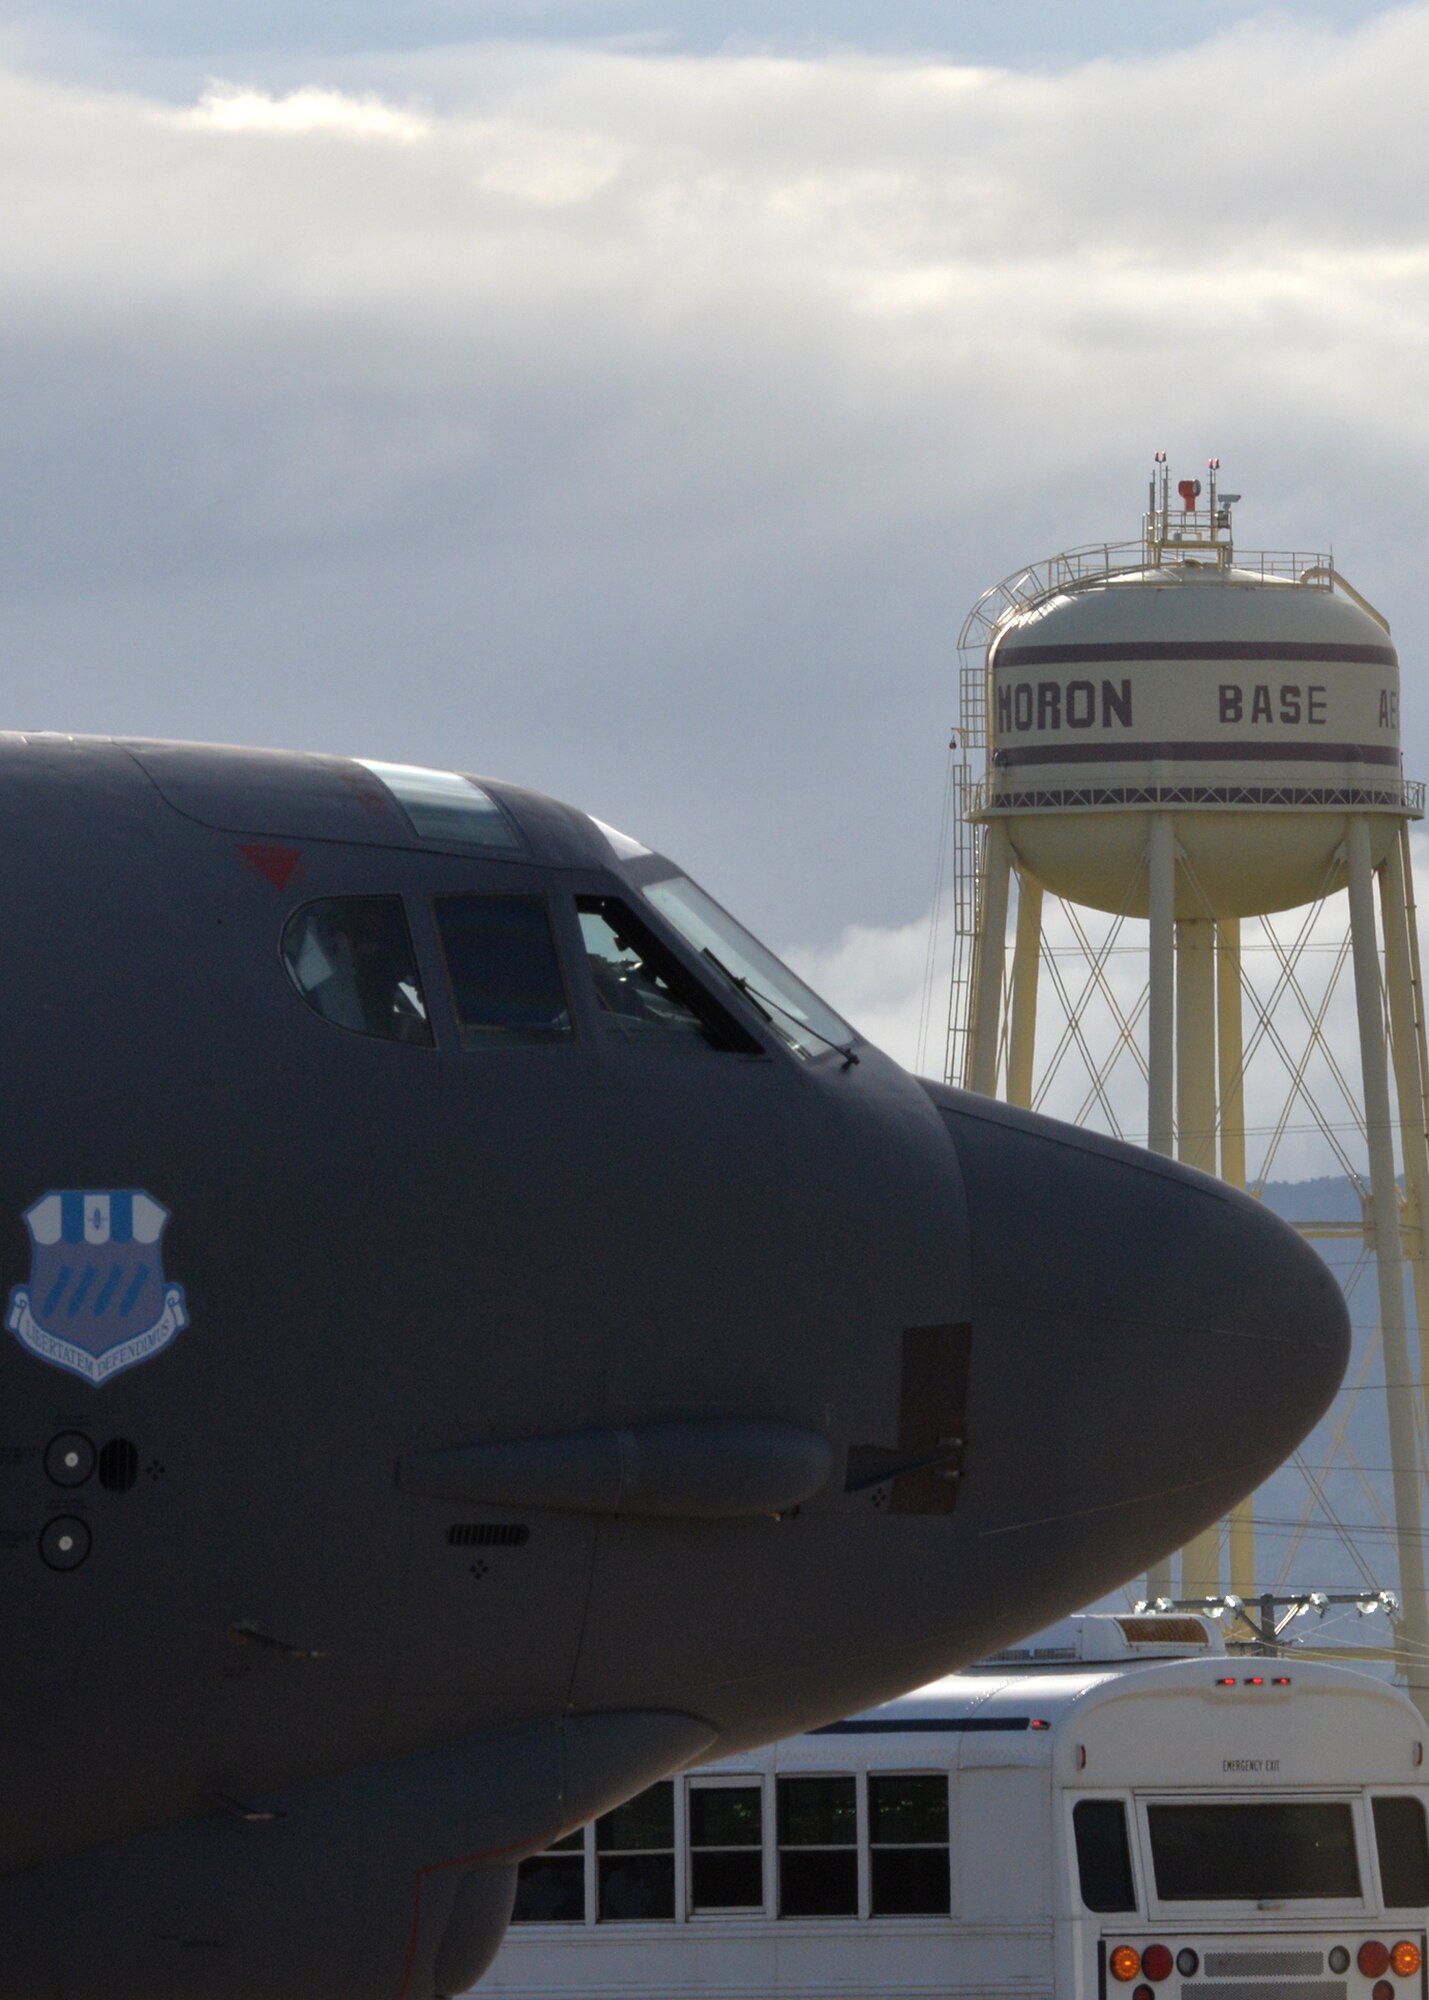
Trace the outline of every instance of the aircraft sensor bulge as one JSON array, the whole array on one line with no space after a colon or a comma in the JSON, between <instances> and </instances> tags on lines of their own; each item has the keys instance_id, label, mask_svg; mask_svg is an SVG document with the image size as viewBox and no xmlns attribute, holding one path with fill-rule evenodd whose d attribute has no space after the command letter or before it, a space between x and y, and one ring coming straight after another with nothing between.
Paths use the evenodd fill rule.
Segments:
<instances>
[{"instance_id":1,"label":"aircraft sensor bulge","mask_svg":"<svg viewBox=\"0 0 1429 2000\"><path fill-rule=\"evenodd\" d=\"M416 2000L468 1984L500 1942L520 1857L676 1768L846 1715L1010 1641L1144 1568L1254 1487L1322 1413L1344 1368L1345 1310L1323 1266L1290 1230L1236 1193L1126 1147L910 1077L863 1040L670 862L550 798L444 771L181 745L0 737L9 935L25 939L0 993L10 1116L0 1184L9 1298L0 1447L0 1566L8 1611L0 1674L11 1731L0 1774L0 2000ZM1141 1422L1150 1400L1179 1411L1172 1427Z\"/></svg>"}]
</instances>

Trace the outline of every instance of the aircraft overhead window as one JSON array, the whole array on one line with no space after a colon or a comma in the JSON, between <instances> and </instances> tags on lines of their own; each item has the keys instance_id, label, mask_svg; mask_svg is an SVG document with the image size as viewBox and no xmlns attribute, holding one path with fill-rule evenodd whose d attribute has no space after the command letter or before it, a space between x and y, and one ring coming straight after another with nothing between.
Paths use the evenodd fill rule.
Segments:
<instances>
[{"instance_id":1,"label":"aircraft overhead window","mask_svg":"<svg viewBox=\"0 0 1429 2000\"><path fill-rule=\"evenodd\" d=\"M372 1037L431 1047L433 1037L404 909L399 896L333 898L306 904L290 916L281 939L285 967L298 991L313 1010L337 1026Z\"/></svg>"},{"instance_id":2,"label":"aircraft overhead window","mask_svg":"<svg viewBox=\"0 0 1429 2000\"><path fill-rule=\"evenodd\" d=\"M667 1780L659 1782L596 1821L595 1836L597 1859L598 1913L601 1921L674 1920L675 1906L673 1783Z\"/></svg>"},{"instance_id":3,"label":"aircraft overhead window","mask_svg":"<svg viewBox=\"0 0 1429 2000\"><path fill-rule=\"evenodd\" d=\"M520 1863L512 1922L581 1923L584 1919L584 1830L578 1829L555 1842L549 1849Z\"/></svg>"},{"instance_id":4,"label":"aircraft overhead window","mask_svg":"<svg viewBox=\"0 0 1429 2000\"><path fill-rule=\"evenodd\" d=\"M642 893L702 958L764 1017L772 1031L800 1056L810 1060L833 1049L845 1054L854 1040L854 1031L792 972L688 878L677 876L648 885Z\"/></svg>"},{"instance_id":5,"label":"aircraft overhead window","mask_svg":"<svg viewBox=\"0 0 1429 2000\"><path fill-rule=\"evenodd\" d=\"M878 1916L950 1913L948 1782L944 1773L901 1776L874 1775L869 1778L869 1826L871 1853L871 1913Z\"/></svg>"},{"instance_id":6,"label":"aircraft overhead window","mask_svg":"<svg viewBox=\"0 0 1429 2000\"><path fill-rule=\"evenodd\" d=\"M760 1047L688 973L623 902L614 897L577 897L577 909L593 981L605 1024L633 1043L700 1046L728 1052L761 1053Z\"/></svg>"},{"instance_id":7,"label":"aircraft overhead window","mask_svg":"<svg viewBox=\"0 0 1429 2000\"><path fill-rule=\"evenodd\" d=\"M455 772L362 759L358 761L387 787L396 799L417 836L432 841L517 849L523 845L511 824L492 798L473 780Z\"/></svg>"},{"instance_id":8,"label":"aircraft overhead window","mask_svg":"<svg viewBox=\"0 0 1429 2000\"><path fill-rule=\"evenodd\" d=\"M567 1041L573 1036L570 1015L547 904L541 896L451 896L434 899L435 918L443 949L462 1046L467 1050Z\"/></svg>"},{"instance_id":9,"label":"aircraft overhead window","mask_svg":"<svg viewBox=\"0 0 1429 2000\"><path fill-rule=\"evenodd\" d=\"M858 1867L855 1780L850 1776L779 1778L778 1783L779 1906L780 1917L854 1916L858 1911Z\"/></svg>"}]
</instances>

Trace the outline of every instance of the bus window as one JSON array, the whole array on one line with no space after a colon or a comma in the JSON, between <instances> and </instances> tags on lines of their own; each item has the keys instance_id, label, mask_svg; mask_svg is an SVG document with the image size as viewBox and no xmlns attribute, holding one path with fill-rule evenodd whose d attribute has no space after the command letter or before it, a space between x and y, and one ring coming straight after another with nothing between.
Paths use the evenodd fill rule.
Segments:
<instances>
[{"instance_id":1,"label":"bus window","mask_svg":"<svg viewBox=\"0 0 1429 2000\"><path fill-rule=\"evenodd\" d=\"M836 1777L782 1777L778 1779L779 1908L780 1917L855 1916L858 1912L857 1823L855 1781L852 1775Z\"/></svg>"},{"instance_id":2,"label":"bus window","mask_svg":"<svg viewBox=\"0 0 1429 2000\"><path fill-rule=\"evenodd\" d=\"M759 1912L763 1907L762 1801L759 1783L737 1785L692 1783L689 1795L690 1907L692 1912L735 1910Z\"/></svg>"},{"instance_id":3,"label":"bus window","mask_svg":"<svg viewBox=\"0 0 1429 2000\"><path fill-rule=\"evenodd\" d=\"M1419 1799L1407 1796L1375 1796L1372 1807L1385 1908L1422 1908L1429 1904L1429 1848L1423 1804Z\"/></svg>"},{"instance_id":4,"label":"bus window","mask_svg":"<svg viewBox=\"0 0 1429 2000\"><path fill-rule=\"evenodd\" d=\"M871 1859L871 1912L873 1916L950 1914L948 1779L942 1774L903 1776L869 1776L869 1820Z\"/></svg>"},{"instance_id":5,"label":"bus window","mask_svg":"<svg viewBox=\"0 0 1429 2000\"><path fill-rule=\"evenodd\" d=\"M435 898L434 908L463 1049L486 1049L569 1040L573 1032L546 902L538 896L500 895L448 895Z\"/></svg>"},{"instance_id":6,"label":"bus window","mask_svg":"<svg viewBox=\"0 0 1429 2000\"><path fill-rule=\"evenodd\" d=\"M673 1783L668 1780L659 1782L596 1821L598 1916L601 1921L674 1920L674 1832Z\"/></svg>"},{"instance_id":7,"label":"bus window","mask_svg":"<svg viewBox=\"0 0 1429 2000\"><path fill-rule=\"evenodd\" d=\"M551 1848L520 1863L516 1898L512 1922L581 1923L584 1918L584 1831L579 1828L553 1844Z\"/></svg>"},{"instance_id":8,"label":"bus window","mask_svg":"<svg viewBox=\"0 0 1429 2000\"><path fill-rule=\"evenodd\" d=\"M1125 1808L1120 1800L1081 1800L1074 1808L1073 1819L1081 1898L1087 1910L1100 1913L1130 1912L1136 1909Z\"/></svg>"},{"instance_id":9,"label":"bus window","mask_svg":"<svg viewBox=\"0 0 1429 2000\"><path fill-rule=\"evenodd\" d=\"M395 896L330 898L306 904L294 912L283 929L282 954L289 977L309 1007L329 1022L363 1035L428 1047L434 1043L401 897Z\"/></svg>"},{"instance_id":10,"label":"bus window","mask_svg":"<svg viewBox=\"0 0 1429 2000\"><path fill-rule=\"evenodd\" d=\"M1163 1901L1360 1899L1361 1887L1351 1808L1346 1802L1228 1801L1219 1803L1148 1805L1147 1814L1158 1897Z\"/></svg>"}]
</instances>

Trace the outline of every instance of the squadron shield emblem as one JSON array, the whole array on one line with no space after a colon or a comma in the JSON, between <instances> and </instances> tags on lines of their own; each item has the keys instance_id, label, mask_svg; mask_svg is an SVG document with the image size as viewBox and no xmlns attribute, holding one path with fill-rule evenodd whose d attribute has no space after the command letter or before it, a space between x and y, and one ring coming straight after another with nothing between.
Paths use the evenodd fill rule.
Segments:
<instances>
[{"instance_id":1,"label":"squadron shield emblem","mask_svg":"<svg viewBox=\"0 0 1429 2000\"><path fill-rule=\"evenodd\" d=\"M182 1287L165 1281L160 1240L170 1213L143 1191L63 1192L47 1193L24 1213L32 1248L30 1281L11 1290L6 1324L24 1346L45 1361L79 1374L96 1385L161 1351L189 1322Z\"/></svg>"}]
</instances>

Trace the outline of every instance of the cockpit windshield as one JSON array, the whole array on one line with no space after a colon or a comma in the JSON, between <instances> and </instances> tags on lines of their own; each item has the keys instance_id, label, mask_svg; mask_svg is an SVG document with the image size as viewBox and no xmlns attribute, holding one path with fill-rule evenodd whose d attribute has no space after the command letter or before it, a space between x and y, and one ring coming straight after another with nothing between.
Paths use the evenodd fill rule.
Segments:
<instances>
[{"instance_id":1,"label":"cockpit windshield","mask_svg":"<svg viewBox=\"0 0 1429 2000\"><path fill-rule=\"evenodd\" d=\"M763 1015L772 1030L803 1058L812 1059L832 1049L848 1055L855 1032L770 952L687 877L675 876L644 886L643 895L701 957Z\"/></svg>"}]
</instances>

